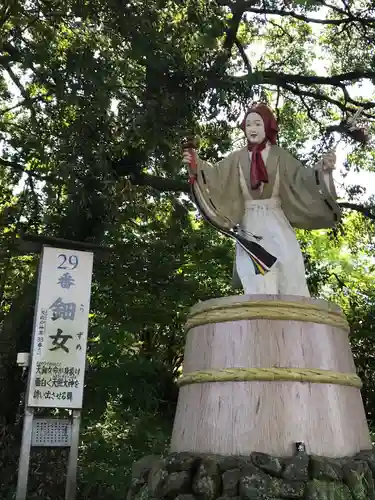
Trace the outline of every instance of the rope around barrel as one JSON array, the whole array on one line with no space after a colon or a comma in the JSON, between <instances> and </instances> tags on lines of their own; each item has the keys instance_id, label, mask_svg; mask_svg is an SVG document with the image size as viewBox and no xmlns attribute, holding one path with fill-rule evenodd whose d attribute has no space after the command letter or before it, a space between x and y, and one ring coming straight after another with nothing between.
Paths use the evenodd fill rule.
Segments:
<instances>
[{"instance_id":1,"label":"rope around barrel","mask_svg":"<svg viewBox=\"0 0 375 500\"><path fill-rule=\"evenodd\" d=\"M343 329L348 332L349 327L345 316L340 312L321 309L318 305L283 301L255 301L251 302L229 304L225 306L214 306L210 309L191 313L188 317L185 327L186 331L194 327L205 324L254 319L289 320L326 324Z\"/></svg>"},{"instance_id":2,"label":"rope around barrel","mask_svg":"<svg viewBox=\"0 0 375 500\"><path fill-rule=\"evenodd\" d=\"M200 383L223 382L256 381L289 381L309 383L334 384L354 387L361 389L362 385L361 379L356 374L337 372L326 370L299 368L226 368L215 370L197 371L185 374L177 382L179 386Z\"/></svg>"}]
</instances>

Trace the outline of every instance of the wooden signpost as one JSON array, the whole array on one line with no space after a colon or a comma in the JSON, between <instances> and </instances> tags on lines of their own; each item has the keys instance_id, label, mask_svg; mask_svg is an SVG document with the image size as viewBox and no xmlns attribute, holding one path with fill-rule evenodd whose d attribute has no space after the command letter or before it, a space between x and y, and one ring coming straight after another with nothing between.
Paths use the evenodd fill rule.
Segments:
<instances>
[{"instance_id":1,"label":"wooden signpost","mask_svg":"<svg viewBox=\"0 0 375 500\"><path fill-rule=\"evenodd\" d=\"M16 500L25 500L27 496L27 488L31 447L66 447L70 449L67 476L65 500L75 500L79 435L85 372L87 340L93 260L93 252L47 246L43 245L41 255L32 339L31 363L28 379L18 477ZM70 418L36 418L33 411L40 408L52 408L69 410ZM25 356L18 357L24 360Z\"/></svg>"}]
</instances>

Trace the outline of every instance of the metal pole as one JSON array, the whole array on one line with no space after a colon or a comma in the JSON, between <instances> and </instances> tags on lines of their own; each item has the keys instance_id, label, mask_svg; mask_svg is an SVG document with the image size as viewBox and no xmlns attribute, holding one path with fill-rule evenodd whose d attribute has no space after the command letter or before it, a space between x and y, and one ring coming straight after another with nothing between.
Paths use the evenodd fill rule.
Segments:
<instances>
[{"instance_id":1,"label":"metal pole","mask_svg":"<svg viewBox=\"0 0 375 500\"><path fill-rule=\"evenodd\" d=\"M71 445L69 455L67 473L67 478L65 494L65 500L75 500L76 496L77 465L78 461L79 436L81 416L81 410L73 410L72 418L71 441Z\"/></svg>"},{"instance_id":2,"label":"metal pole","mask_svg":"<svg viewBox=\"0 0 375 500\"><path fill-rule=\"evenodd\" d=\"M16 496L16 500L26 500L29 469L30 454L32 437L32 433L34 410L31 408L26 407L24 415L23 427L22 440L20 454L18 475Z\"/></svg>"}]
</instances>

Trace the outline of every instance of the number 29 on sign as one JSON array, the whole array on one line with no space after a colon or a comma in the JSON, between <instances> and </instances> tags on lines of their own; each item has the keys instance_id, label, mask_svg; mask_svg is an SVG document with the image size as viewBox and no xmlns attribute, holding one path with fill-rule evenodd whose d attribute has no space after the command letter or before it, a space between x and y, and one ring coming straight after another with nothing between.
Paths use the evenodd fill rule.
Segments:
<instances>
[{"instance_id":1,"label":"number 29 on sign","mask_svg":"<svg viewBox=\"0 0 375 500\"><path fill-rule=\"evenodd\" d=\"M72 270L76 269L79 263L79 261L78 256L74 254L70 255L69 255L62 253L58 255L59 263L60 264L56 267L59 269L66 270Z\"/></svg>"}]
</instances>

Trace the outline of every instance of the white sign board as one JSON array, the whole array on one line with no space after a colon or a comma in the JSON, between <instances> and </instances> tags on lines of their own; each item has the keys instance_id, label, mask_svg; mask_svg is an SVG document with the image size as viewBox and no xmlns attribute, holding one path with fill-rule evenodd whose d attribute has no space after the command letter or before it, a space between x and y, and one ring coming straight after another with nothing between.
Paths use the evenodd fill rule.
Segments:
<instances>
[{"instance_id":1,"label":"white sign board","mask_svg":"<svg viewBox=\"0 0 375 500\"><path fill-rule=\"evenodd\" d=\"M73 409L81 409L82 405L85 369L89 310L93 261L93 252L88 252L44 247L42 255L35 312L33 338L31 367L30 371L27 407L46 407Z\"/></svg>"}]
</instances>

